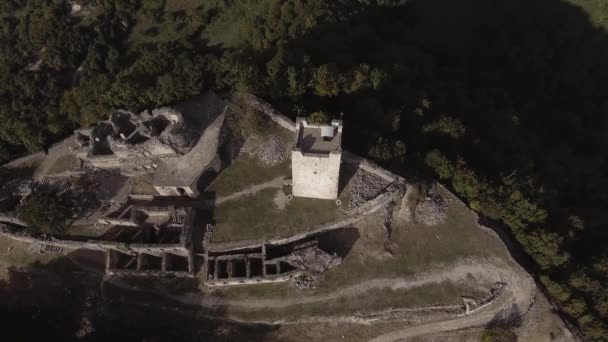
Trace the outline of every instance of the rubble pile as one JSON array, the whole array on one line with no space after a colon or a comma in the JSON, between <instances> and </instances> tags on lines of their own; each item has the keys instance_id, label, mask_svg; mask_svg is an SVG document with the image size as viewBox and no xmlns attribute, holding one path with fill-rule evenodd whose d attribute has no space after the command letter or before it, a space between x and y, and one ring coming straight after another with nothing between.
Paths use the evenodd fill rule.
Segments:
<instances>
[{"instance_id":1,"label":"rubble pile","mask_svg":"<svg viewBox=\"0 0 608 342\"><path fill-rule=\"evenodd\" d=\"M360 169L358 169L353 178L350 193L351 193L351 197L349 201L349 208L352 209L360 207L360 206L379 195L389 184L386 180L373 174L364 171Z\"/></svg>"},{"instance_id":2,"label":"rubble pile","mask_svg":"<svg viewBox=\"0 0 608 342\"><path fill-rule=\"evenodd\" d=\"M180 154L186 154L197 143L200 133L197 128L185 123L180 112L170 108L162 108L158 109L154 109L151 115L146 111L139 115L146 120L144 124L148 126L152 126L157 118L172 118L176 123L163 123L168 126L164 131L162 128L154 127L154 128L161 132L158 136L160 141L164 144L170 146Z\"/></svg>"},{"instance_id":3,"label":"rubble pile","mask_svg":"<svg viewBox=\"0 0 608 342\"><path fill-rule=\"evenodd\" d=\"M308 248L295 251L287 257L287 261L293 266L304 270L312 276L318 276L322 274L330 268L339 265L341 262L341 258L335 255L331 255L322 250L317 247Z\"/></svg>"},{"instance_id":4,"label":"rubble pile","mask_svg":"<svg viewBox=\"0 0 608 342\"><path fill-rule=\"evenodd\" d=\"M294 285L299 289L314 289L315 287L315 278L307 274L306 274L298 276L294 280Z\"/></svg>"},{"instance_id":5,"label":"rubble pile","mask_svg":"<svg viewBox=\"0 0 608 342\"><path fill-rule=\"evenodd\" d=\"M429 226L434 226L442 223L445 219L447 215L447 210L448 206L446 202L442 197L435 193L431 191L424 199L424 200L419 203L414 211L414 220L416 223L423 224Z\"/></svg>"},{"instance_id":6,"label":"rubble pile","mask_svg":"<svg viewBox=\"0 0 608 342\"><path fill-rule=\"evenodd\" d=\"M256 152L257 156L261 163L267 166L273 166L278 164L282 162L287 159L288 155L287 146L285 142L278 137L273 135L264 140L260 142L260 145Z\"/></svg>"}]
</instances>

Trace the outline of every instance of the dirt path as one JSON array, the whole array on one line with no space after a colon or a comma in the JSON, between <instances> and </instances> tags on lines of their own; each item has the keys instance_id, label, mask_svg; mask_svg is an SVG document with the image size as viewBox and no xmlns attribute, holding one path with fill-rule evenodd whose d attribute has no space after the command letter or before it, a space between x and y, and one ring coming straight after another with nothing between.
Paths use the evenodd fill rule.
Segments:
<instances>
[{"instance_id":1,"label":"dirt path","mask_svg":"<svg viewBox=\"0 0 608 342\"><path fill-rule=\"evenodd\" d=\"M497 259L480 261L464 260L457 263L425 272L411 277L375 279L354 285L326 294L307 297L282 298L272 299L250 299L228 300L222 298L200 294L166 295L172 299L183 304L200 306L204 308L211 309L222 307L230 307L238 310L273 309L280 309L300 305L320 303L335 300L343 297L356 296L374 289L389 288L393 290L406 290L431 284L446 281L456 282L465 280L472 275L478 280L490 282L506 282L505 293L514 298L511 302L521 308L529 306L535 289L532 279L525 274L518 274L510 267Z\"/></svg>"},{"instance_id":2,"label":"dirt path","mask_svg":"<svg viewBox=\"0 0 608 342\"><path fill-rule=\"evenodd\" d=\"M442 321L417 324L412 325L400 330L390 332L370 340L370 342L385 342L400 341L407 338L429 335L477 327L484 326L497 321L508 321L516 319L520 319L525 320L535 304L537 294L537 288L532 278L517 264L508 268L508 273L503 273L506 275L505 280L507 284L504 295L491 305L467 315ZM493 273L492 268L486 271Z\"/></svg>"},{"instance_id":3,"label":"dirt path","mask_svg":"<svg viewBox=\"0 0 608 342\"><path fill-rule=\"evenodd\" d=\"M421 324L417 325L413 325L405 329L395 331L382 335L370 340L369 342L387 342L400 341L409 338L444 332L460 330L467 328L472 328L486 325L496 319L497 310L489 310L481 313L465 316L459 318L430 323Z\"/></svg>"},{"instance_id":4,"label":"dirt path","mask_svg":"<svg viewBox=\"0 0 608 342\"><path fill-rule=\"evenodd\" d=\"M280 176L264 183L253 185L243 190L233 193L229 195L218 198L215 202L215 205L218 206L226 202L237 199L241 197L249 195L253 195L258 192L265 189L272 188L280 188L284 185L284 181L285 177L284 176Z\"/></svg>"}]
</instances>

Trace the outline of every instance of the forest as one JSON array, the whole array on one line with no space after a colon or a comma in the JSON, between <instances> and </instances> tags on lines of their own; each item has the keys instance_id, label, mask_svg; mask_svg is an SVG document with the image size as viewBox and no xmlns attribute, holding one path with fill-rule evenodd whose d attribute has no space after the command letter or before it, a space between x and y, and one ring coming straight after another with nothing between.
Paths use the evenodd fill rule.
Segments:
<instances>
[{"instance_id":1,"label":"forest","mask_svg":"<svg viewBox=\"0 0 608 342\"><path fill-rule=\"evenodd\" d=\"M608 5L599 0L459 0L334 0L80 0L78 9L63 0L4 0L0 5L3 28L0 32L0 159L6 160L25 153L45 149L80 126L90 125L115 107L134 111L174 103L209 89L251 92L265 99L292 117L320 113L345 119L345 148L373 159L392 170L408 176L432 175L448 186L486 219L505 226L533 261L533 273L570 321L578 327L587 340L602 341L608 337L608 249L608 221L604 214L608 204L608 95L602 85L608 83Z\"/></svg>"}]
</instances>

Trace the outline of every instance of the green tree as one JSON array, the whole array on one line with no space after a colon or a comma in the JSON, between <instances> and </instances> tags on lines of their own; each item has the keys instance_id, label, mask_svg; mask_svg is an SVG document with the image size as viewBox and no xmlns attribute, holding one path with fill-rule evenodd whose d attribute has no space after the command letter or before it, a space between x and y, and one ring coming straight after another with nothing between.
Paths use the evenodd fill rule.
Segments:
<instances>
[{"instance_id":1,"label":"green tree","mask_svg":"<svg viewBox=\"0 0 608 342\"><path fill-rule=\"evenodd\" d=\"M306 91L307 87L307 79L303 71L293 66L289 66L287 69L288 92L291 97L298 98L304 95Z\"/></svg>"},{"instance_id":2,"label":"green tree","mask_svg":"<svg viewBox=\"0 0 608 342\"><path fill-rule=\"evenodd\" d=\"M312 86L316 94L322 96L328 96L330 97L339 95L340 89L340 76L337 71L335 65L330 65L326 64L318 67L314 70L312 77Z\"/></svg>"},{"instance_id":3,"label":"green tree","mask_svg":"<svg viewBox=\"0 0 608 342\"><path fill-rule=\"evenodd\" d=\"M450 179L454 172L454 167L451 161L446 158L439 150L434 150L426 154L425 160L425 164L431 168L441 179Z\"/></svg>"},{"instance_id":4,"label":"green tree","mask_svg":"<svg viewBox=\"0 0 608 342\"><path fill-rule=\"evenodd\" d=\"M369 77L370 71L370 66L366 64L361 64L349 72L348 73L345 80L343 82L343 91L348 94L357 92L363 90L367 89L370 85Z\"/></svg>"},{"instance_id":5,"label":"green tree","mask_svg":"<svg viewBox=\"0 0 608 342\"><path fill-rule=\"evenodd\" d=\"M517 342L518 338L514 331L510 328L506 326L492 325L483 331L481 338L481 342Z\"/></svg>"},{"instance_id":6,"label":"green tree","mask_svg":"<svg viewBox=\"0 0 608 342\"><path fill-rule=\"evenodd\" d=\"M329 124L332 120L333 116L328 113L323 111L318 111L310 114L307 118L307 122L315 124Z\"/></svg>"},{"instance_id":7,"label":"green tree","mask_svg":"<svg viewBox=\"0 0 608 342\"><path fill-rule=\"evenodd\" d=\"M463 137L466 131L464 125L457 119L443 115L437 120L425 125L423 128L423 132L428 133L436 133L447 136L454 139L459 139Z\"/></svg>"},{"instance_id":8,"label":"green tree","mask_svg":"<svg viewBox=\"0 0 608 342\"><path fill-rule=\"evenodd\" d=\"M18 216L29 224L28 230L38 234L56 234L60 235L65 233L68 220L74 216L75 212L74 204L69 196L55 188L49 187L43 187L35 190L17 209Z\"/></svg>"}]
</instances>

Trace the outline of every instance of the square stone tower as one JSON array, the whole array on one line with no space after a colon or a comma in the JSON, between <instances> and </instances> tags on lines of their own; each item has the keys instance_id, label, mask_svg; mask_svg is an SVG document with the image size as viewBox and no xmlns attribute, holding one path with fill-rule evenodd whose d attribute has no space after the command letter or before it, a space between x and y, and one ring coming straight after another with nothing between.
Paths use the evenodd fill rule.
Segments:
<instances>
[{"instance_id":1,"label":"square stone tower","mask_svg":"<svg viewBox=\"0 0 608 342\"><path fill-rule=\"evenodd\" d=\"M341 158L342 120L333 120L330 125L309 124L304 118L296 118L296 125L295 146L291 153L292 165L292 190L293 196L323 199L337 199Z\"/></svg>"}]
</instances>

